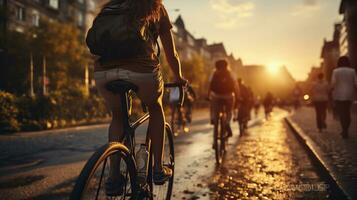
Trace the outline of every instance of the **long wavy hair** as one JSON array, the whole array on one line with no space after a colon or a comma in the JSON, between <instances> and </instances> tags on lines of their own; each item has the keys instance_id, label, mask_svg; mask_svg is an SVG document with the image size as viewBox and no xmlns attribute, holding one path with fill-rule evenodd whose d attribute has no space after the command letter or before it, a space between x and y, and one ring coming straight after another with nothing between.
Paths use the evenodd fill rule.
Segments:
<instances>
[{"instance_id":1,"label":"long wavy hair","mask_svg":"<svg viewBox=\"0 0 357 200\"><path fill-rule=\"evenodd\" d=\"M128 3L129 7L129 9L133 11L133 16L134 18L142 21L151 22L159 20L161 7L162 5L162 0L110 0L108 1L103 3L103 8L107 6L109 6L122 3Z\"/></svg>"}]
</instances>

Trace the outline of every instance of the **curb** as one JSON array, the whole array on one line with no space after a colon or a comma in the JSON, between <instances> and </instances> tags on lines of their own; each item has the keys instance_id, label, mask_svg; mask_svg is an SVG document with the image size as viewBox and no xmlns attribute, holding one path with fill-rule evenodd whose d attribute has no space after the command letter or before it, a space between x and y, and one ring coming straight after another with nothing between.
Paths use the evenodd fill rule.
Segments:
<instances>
[{"instance_id":1,"label":"curb","mask_svg":"<svg viewBox=\"0 0 357 200\"><path fill-rule=\"evenodd\" d=\"M329 189L331 190L332 194L332 196L339 200L342 199L353 200L343 188L341 184L336 178L336 177L330 168L327 164L322 158L322 157L318 155L316 148L312 145L312 141L310 139L299 126L288 117L284 117L285 121L294 134L295 136L298 140L303 146L309 155L315 165L318 169L320 174L326 181L330 185Z\"/></svg>"},{"instance_id":2,"label":"curb","mask_svg":"<svg viewBox=\"0 0 357 200\"><path fill-rule=\"evenodd\" d=\"M91 124L86 125L82 125L70 127L54 129L43 130L39 131L17 132L12 134L8 134L0 135L0 141L13 138L17 138L36 137L41 136L49 134L55 135L53 134L67 133L73 131L84 131L89 129L98 128L102 128L107 127L109 123L105 122L101 123Z\"/></svg>"}]
</instances>

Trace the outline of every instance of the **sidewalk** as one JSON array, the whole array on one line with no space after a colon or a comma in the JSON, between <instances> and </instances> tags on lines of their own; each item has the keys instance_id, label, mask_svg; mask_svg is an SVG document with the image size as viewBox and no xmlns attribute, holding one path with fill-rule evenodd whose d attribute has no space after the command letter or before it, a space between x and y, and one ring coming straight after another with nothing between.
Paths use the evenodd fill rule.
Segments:
<instances>
[{"instance_id":1,"label":"sidewalk","mask_svg":"<svg viewBox=\"0 0 357 200\"><path fill-rule=\"evenodd\" d=\"M304 107L298 110L291 116L291 120L297 124L314 143L313 145L318 151L323 160L325 160L331 168L332 172L347 192L353 199L357 198L357 192L355 189L357 183L357 116L357 106L354 104L352 122L352 123L348 140L342 139L340 133L341 131L339 122L333 119L332 114L328 112L327 122L328 130L321 133L316 129L315 114L313 107Z\"/></svg>"}]
</instances>

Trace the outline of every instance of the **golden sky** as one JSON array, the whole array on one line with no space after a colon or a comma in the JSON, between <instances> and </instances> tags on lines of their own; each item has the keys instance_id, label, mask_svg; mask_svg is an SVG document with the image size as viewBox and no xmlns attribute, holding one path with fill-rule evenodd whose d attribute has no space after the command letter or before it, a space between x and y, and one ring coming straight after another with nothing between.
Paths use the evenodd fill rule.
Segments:
<instances>
[{"instance_id":1,"label":"golden sky","mask_svg":"<svg viewBox=\"0 0 357 200\"><path fill-rule=\"evenodd\" d=\"M209 43L218 42L224 42L228 52L232 52L237 57L242 58L244 64L281 65L286 65L296 79L301 80L306 78L311 66L320 64L320 53L324 38L331 39L333 32L333 27L334 23L341 21L338 11L340 0L163 0L173 21L180 14L182 15L188 30L196 37L203 37L207 38Z\"/></svg>"}]
</instances>

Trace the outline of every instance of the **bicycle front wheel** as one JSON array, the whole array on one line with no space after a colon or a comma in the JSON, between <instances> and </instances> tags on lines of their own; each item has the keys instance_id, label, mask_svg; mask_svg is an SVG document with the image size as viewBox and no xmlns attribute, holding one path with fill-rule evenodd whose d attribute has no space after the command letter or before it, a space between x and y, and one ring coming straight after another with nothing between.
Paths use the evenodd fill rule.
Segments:
<instances>
[{"instance_id":1,"label":"bicycle front wheel","mask_svg":"<svg viewBox=\"0 0 357 200\"><path fill-rule=\"evenodd\" d=\"M71 200L81 200L94 199L96 200L112 198L119 199L126 199L134 196L136 191L136 169L134 160L127 147L120 143L111 143L103 146L97 151L92 156L88 161L80 173L70 197ZM107 189L106 184L107 178L115 179L113 176L120 177L117 181L113 183L114 189Z\"/></svg>"},{"instance_id":2,"label":"bicycle front wheel","mask_svg":"<svg viewBox=\"0 0 357 200\"><path fill-rule=\"evenodd\" d=\"M172 176L165 184L161 185L153 185L153 199L162 200L160 199L170 200L171 198L173 188L174 176L175 162L174 151L174 147L173 134L169 125L169 124L166 123L165 128L165 139L164 143L163 160L163 165L168 167L172 170L173 174ZM153 184L152 182L151 180L151 184Z\"/></svg>"}]
</instances>

